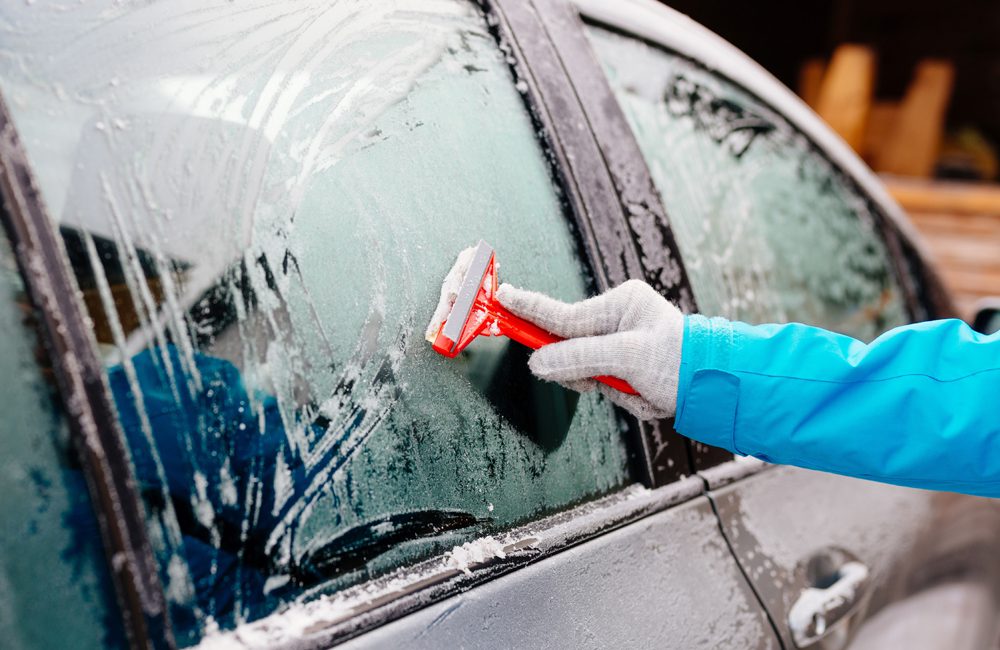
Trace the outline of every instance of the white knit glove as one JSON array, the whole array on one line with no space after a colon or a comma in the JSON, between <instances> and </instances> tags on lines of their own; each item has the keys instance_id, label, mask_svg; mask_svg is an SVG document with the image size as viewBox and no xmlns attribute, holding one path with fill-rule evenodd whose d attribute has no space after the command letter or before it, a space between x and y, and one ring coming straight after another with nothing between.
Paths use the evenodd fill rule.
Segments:
<instances>
[{"instance_id":1,"label":"white knit glove","mask_svg":"<svg viewBox=\"0 0 1000 650\"><path fill-rule=\"evenodd\" d=\"M544 346L530 356L529 366L533 373L543 379L557 382L581 392L598 388L610 399L642 419L673 417L675 412L684 322L682 313L647 284L637 280L630 280L600 295L574 304L563 303L539 293L523 290L504 284L498 289L497 298L510 311L567 340ZM609 375L627 380L640 395L627 395L589 378L601 375Z\"/></svg>"}]
</instances>

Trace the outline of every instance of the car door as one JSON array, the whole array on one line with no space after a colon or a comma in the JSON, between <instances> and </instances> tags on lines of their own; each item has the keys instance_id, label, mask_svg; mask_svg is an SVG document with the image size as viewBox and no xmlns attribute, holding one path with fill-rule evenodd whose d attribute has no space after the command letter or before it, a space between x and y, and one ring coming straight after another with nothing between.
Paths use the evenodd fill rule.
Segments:
<instances>
[{"instance_id":1,"label":"car door","mask_svg":"<svg viewBox=\"0 0 1000 650\"><path fill-rule=\"evenodd\" d=\"M99 413L75 433L106 474L112 534L105 537L136 646L324 647L358 635L355 644L559 644L607 645L625 639L644 645L776 648L772 627L727 547L701 478L690 476L685 445L667 430L640 427L594 392L579 396L530 378L524 350L503 341L482 340L455 362L436 356L421 339L443 278L458 251L484 237L498 249L504 279L572 301L643 271L645 264L625 228L625 211L592 135L576 118L582 110L535 13L525 4L427 0L406 5L186 3L3 8L5 24L30 26L13 34L0 73L5 131L20 167L5 178L5 221L26 226L13 232L30 290L68 353L57 360L57 375L88 370L87 393L62 393L72 415ZM49 276L66 282L58 301L45 301ZM683 283L667 274L662 287L683 292Z\"/></svg>"},{"instance_id":2,"label":"car door","mask_svg":"<svg viewBox=\"0 0 1000 650\"><path fill-rule=\"evenodd\" d=\"M864 166L791 94L736 50L682 16L650 2L633 1L613 7L594 2L577 2L588 22L587 35L646 158L671 222L700 311L752 322L803 321L869 340L892 326L950 311L932 271L925 265L899 211ZM787 647L844 648L859 630L855 647L940 647L943 638L952 640L948 647L985 647L996 638L997 566L989 549L997 529L997 507L992 501L895 487L787 467L772 467L701 447L693 456L728 540ZM964 622L956 621L955 603L965 603L970 613ZM920 610L918 623L905 619Z\"/></svg>"}]
</instances>

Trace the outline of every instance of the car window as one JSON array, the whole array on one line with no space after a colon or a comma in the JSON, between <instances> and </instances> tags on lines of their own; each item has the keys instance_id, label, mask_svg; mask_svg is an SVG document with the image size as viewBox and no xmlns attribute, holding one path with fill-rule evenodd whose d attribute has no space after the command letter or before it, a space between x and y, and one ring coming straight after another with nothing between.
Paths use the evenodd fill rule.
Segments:
<instances>
[{"instance_id":1,"label":"car window","mask_svg":"<svg viewBox=\"0 0 1000 650\"><path fill-rule=\"evenodd\" d=\"M687 58L598 26L588 25L587 34L640 145L668 213L701 312L751 322L802 321L869 340L882 331L907 321L903 294L892 271L878 225L878 208L805 136L780 115L735 84Z\"/></svg>"},{"instance_id":2,"label":"car window","mask_svg":"<svg viewBox=\"0 0 1000 650\"><path fill-rule=\"evenodd\" d=\"M5 379L0 395L0 511L5 519L0 527L0 635L4 647L28 650L61 647L71 638L74 647L84 649L121 647L125 640L114 602L114 595L84 477L56 399L51 366L35 333L35 321L7 239L0 233L0 373Z\"/></svg>"},{"instance_id":3,"label":"car window","mask_svg":"<svg viewBox=\"0 0 1000 650\"><path fill-rule=\"evenodd\" d=\"M5 6L5 23L22 26L6 38L0 77L47 204L59 223L97 338L145 504L174 624L182 643L195 642L204 631L256 618L304 594L327 593L494 531L614 490L629 481L627 452L613 407L594 393L579 395L529 377L526 350L503 339L480 340L455 361L436 355L423 338L445 276L459 251L483 238L496 248L502 279L573 301L585 297L591 284L529 114L509 67L475 4L451 0L392 3L238 3L193 1L124 6L111 1L54 8Z\"/></svg>"}]
</instances>

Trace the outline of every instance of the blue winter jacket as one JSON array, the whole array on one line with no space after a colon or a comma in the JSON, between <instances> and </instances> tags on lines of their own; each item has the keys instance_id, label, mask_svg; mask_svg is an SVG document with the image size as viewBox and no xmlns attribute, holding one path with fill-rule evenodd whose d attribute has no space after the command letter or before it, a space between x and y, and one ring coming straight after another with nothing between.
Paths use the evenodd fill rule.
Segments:
<instances>
[{"instance_id":1,"label":"blue winter jacket","mask_svg":"<svg viewBox=\"0 0 1000 650\"><path fill-rule=\"evenodd\" d=\"M960 320L941 320L896 328L867 345L850 337L799 324L752 326L722 318L686 317L679 383L676 429L695 440L768 461L902 485L988 496L1000 496L1000 333L989 336L976 333Z\"/></svg>"}]
</instances>

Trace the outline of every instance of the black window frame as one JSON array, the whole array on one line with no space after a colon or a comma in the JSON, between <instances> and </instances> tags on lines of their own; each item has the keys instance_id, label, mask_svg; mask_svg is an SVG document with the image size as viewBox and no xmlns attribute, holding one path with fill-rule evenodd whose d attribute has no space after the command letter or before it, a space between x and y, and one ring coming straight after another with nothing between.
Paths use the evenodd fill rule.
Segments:
<instances>
[{"instance_id":1,"label":"black window frame","mask_svg":"<svg viewBox=\"0 0 1000 650\"><path fill-rule=\"evenodd\" d=\"M686 313L696 313L698 309L695 295L670 223L669 213L653 179L634 134L586 37L582 12L565 0L531 0L541 17L546 32L557 49L563 66L584 113L616 192L629 241L641 260L637 277L645 280ZM643 480L650 487L659 487L676 480L681 475L732 460L734 456L727 451L690 440L675 432L673 418L639 423L639 438L645 461ZM676 280L670 284L663 281L663 275L673 276ZM663 250L649 250L658 244Z\"/></svg>"}]
</instances>

